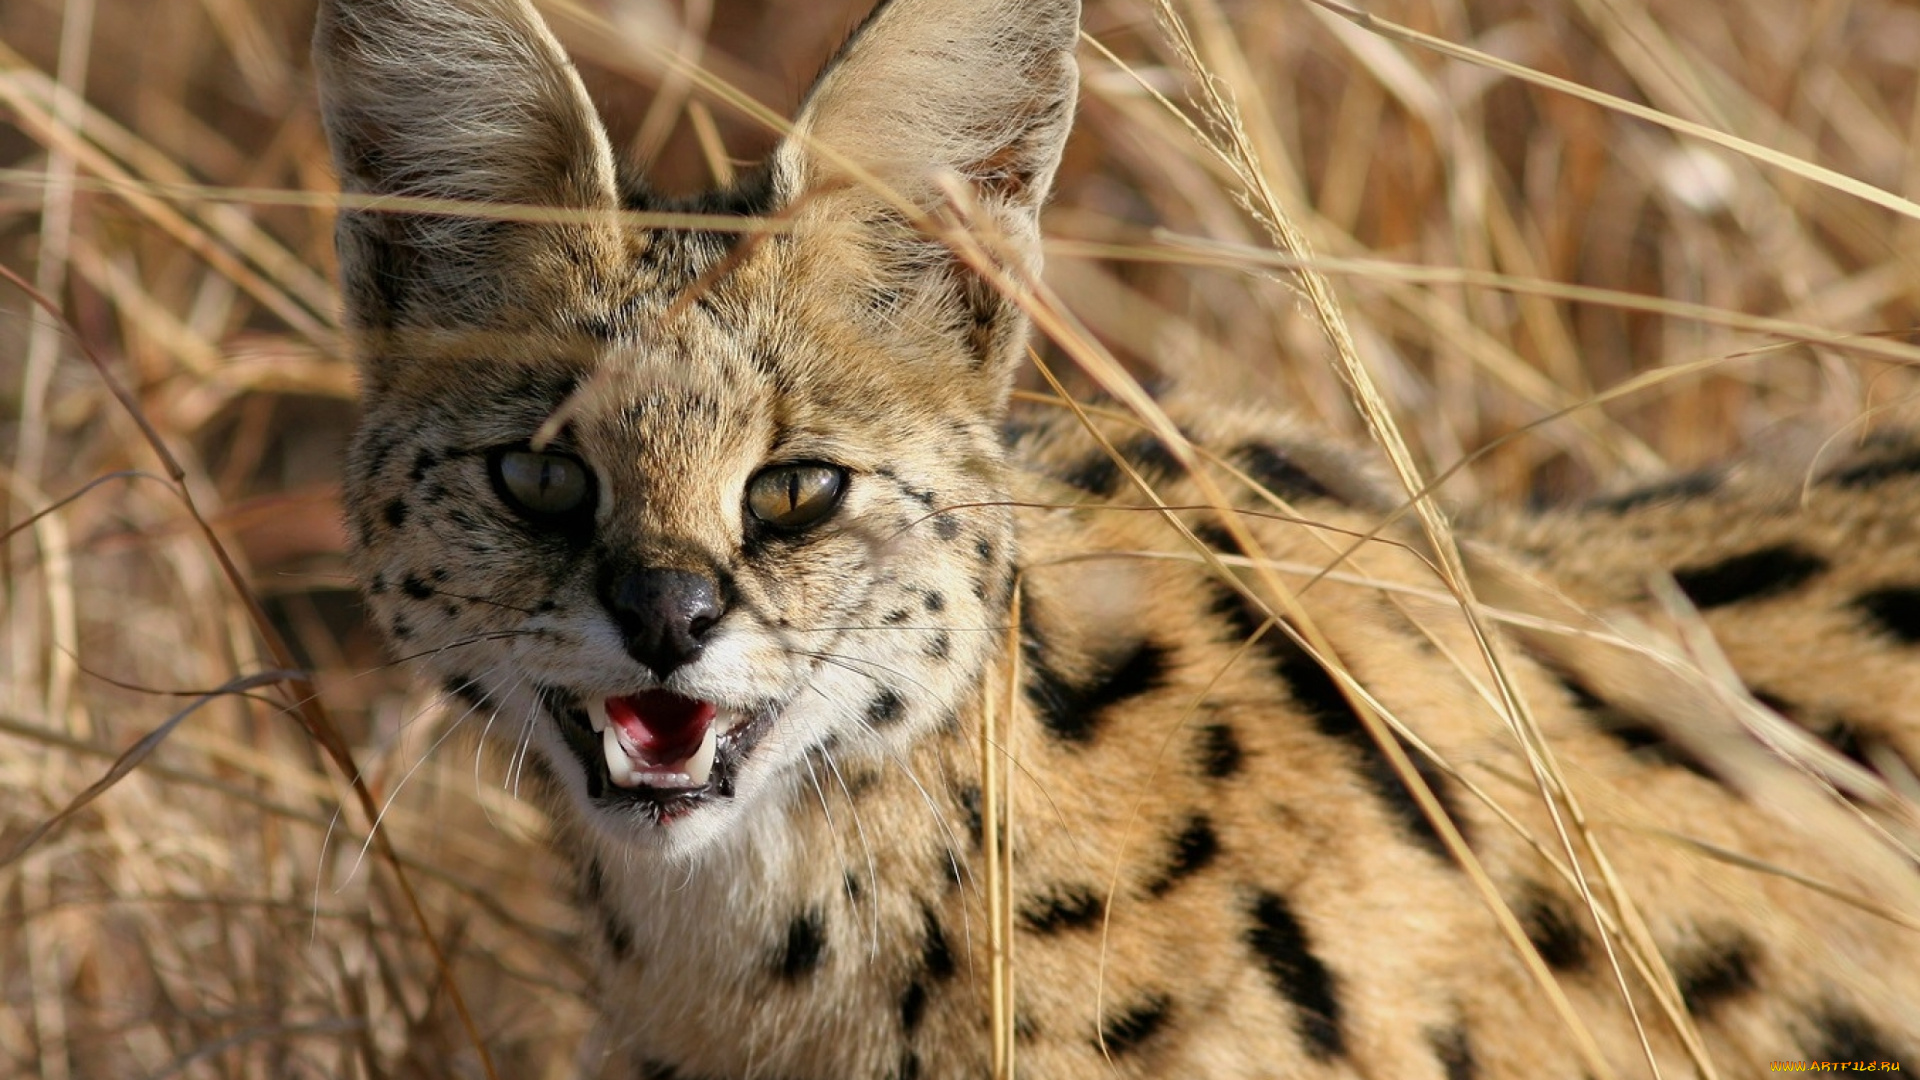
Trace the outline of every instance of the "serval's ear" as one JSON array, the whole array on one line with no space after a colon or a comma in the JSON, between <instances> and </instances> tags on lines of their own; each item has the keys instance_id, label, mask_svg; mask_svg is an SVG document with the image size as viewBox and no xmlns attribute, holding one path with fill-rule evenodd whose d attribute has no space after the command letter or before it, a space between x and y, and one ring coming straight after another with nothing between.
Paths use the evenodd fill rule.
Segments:
<instances>
[{"instance_id":1,"label":"serval's ear","mask_svg":"<svg viewBox=\"0 0 1920 1080\"><path fill-rule=\"evenodd\" d=\"M944 314L959 319L981 359L1009 370L1025 340L1025 324L1008 305L979 294L979 284L956 276L952 260L911 235L892 197L922 211L936 208L945 200L938 179L942 174L963 179L1002 251L1036 270L1039 263L1039 213L1051 186L1073 118L1079 78L1074 53L1078 35L1080 0L885 0L846 44L809 94L791 134L774 158L776 196L794 206L801 230L814 230L823 248L839 248L881 294L973 293ZM874 192L872 180L890 191L889 198Z\"/></svg>"},{"instance_id":2,"label":"serval's ear","mask_svg":"<svg viewBox=\"0 0 1920 1080\"><path fill-rule=\"evenodd\" d=\"M610 144L576 73L552 34L526 0L322 0L313 47L325 123L341 184L349 194L444 201L445 209L348 208L341 214L337 236L348 319L360 331L507 328L531 325L566 296L613 265L620 242L616 180ZM480 204L477 213L462 215L459 204Z\"/></svg>"}]
</instances>

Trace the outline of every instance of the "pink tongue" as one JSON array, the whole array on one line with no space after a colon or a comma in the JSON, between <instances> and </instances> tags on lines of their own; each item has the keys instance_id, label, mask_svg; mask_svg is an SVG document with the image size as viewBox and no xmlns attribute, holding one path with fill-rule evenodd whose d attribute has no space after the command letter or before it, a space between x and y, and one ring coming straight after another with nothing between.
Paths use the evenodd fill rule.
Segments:
<instances>
[{"instance_id":1,"label":"pink tongue","mask_svg":"<svg viewBox=\"0 0 1920 1080\"><path fill-rule=\"evenodd\" d=\"M674 767L686 761L697 752L716 714L716 708L712 703L688 699L663 690L650 690L637 695L609 698L606 704L609 721L620 729L644 765L659 768Z\"/></svg>"}]
</instances>

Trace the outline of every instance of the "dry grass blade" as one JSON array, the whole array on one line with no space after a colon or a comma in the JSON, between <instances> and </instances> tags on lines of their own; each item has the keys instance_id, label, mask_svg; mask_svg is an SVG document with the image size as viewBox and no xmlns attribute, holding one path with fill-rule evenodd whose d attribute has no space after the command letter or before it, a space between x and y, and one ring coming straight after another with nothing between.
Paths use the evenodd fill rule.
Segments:
<instances>
[{"instance_id":1,"label":"dry grass blade","mask_svg":"<svg viewBox=\"0 0 1920 1080\"><path fill-rule=\"evenodd\" d=\"M553 1076L584 1034L592 1008L556 869L538 855L539 816L511 797L496 761L447 744L441 705L377 649L349 585L336 484L354 379L333 322L331 223L345 199L327 171L305 53L313 5L305 0L17 0L0 8L0 263L39 295L0 291L0 434L12 447L0 678L0 904L0 1074L93 1077ZM1455 566L1442 503L1576 498L1619 479L1719 460L1754 438L1853 439L1869 418L1902 417L1920 389L1920 281L1913 10L1908 5L1596 0L1278 4L1085 0L1082 115L1048 218L1048 277L999 281L1047 325L1049 374L1075 361L1120 404L1190 461L1225 468L1167 427L1139 385L1164 379L1286 404L1342 438L1374 434L1390 451L1438 576L1382 595L1427 606L1448 598L1499 631L1636 652L1629 638L1513 593L1471 553ZM864 0L559 0L541 5L575 53L619 145L647 159L669 192L723 178L781 136L807 78L869 6ZM1526 837L1559 880L1580 891L1622 971L1655 990L1647 1011L1673 1009L1673 983L1567 807L1563 830ZM1838 812L1820 828L1900 842L1911 808L1894 780L1796 747L1738 705L1729 714L1784 747L1797 793L1859 799L1871 823ZM1328 558L1314 565L1193 552L1216 572L1282 597L1336 584L1368 586L1370 538L1327 534ZM992 861L998 1075L1014 1073L1014 852ZM300 729L243 696L157 707L153 686L238 687L234 671L310 672L311 684L260 689L300 702ZM1441 760L1439 769L1492 807L1562 789L1544 743L1524 733L1536 765L1491 782ZM1456 839L1398 747L1394 717L1336 674L1391 762L1451 844ZM530 221L571 219L549 208L387 201L384 210ZM769 235L782 223L662 213L629 217L634 226ZM1916 911L1895 874L1871 897L1813 879L1806 886L1910 923ZM1005 811L1018 733L995 731L982 751ZM930 221L991 277L1002 264L955 220ZM382 804L376 872L350 877L351 855ZM1670 842L1740 866L1741 854L1675 834ZM1481 680L1488 708L1519 712L1506 687ZM1307 646L1338 673L1342 658L1309 635Z\"/></svg>"},{"instance_id":2,"label":"dry grass blade","mask_svg":"<svg viewBox=\"0 0 1920 1080\"><path fill-rule=\"evenodd\" d=\"M74 797L59 811L41 821L10 849L0 856L0 871L15 863L36 845L50 836L85 807L107 792L146 761L173 732L176 727L204 706L227 695L241 693L257 687L278 685L305 678L305 673L296 671L270 671L237 678L220 687L201 696L141 738L116 759L103 776Z\"/></svg>"}]
</instances>

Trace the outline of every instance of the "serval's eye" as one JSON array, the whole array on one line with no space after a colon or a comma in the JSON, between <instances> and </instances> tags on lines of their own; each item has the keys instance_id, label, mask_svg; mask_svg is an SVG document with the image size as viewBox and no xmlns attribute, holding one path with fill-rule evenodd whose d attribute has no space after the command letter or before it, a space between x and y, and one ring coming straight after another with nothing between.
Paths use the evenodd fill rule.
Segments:
<instances>
[{"instance_id":1,"label":"serval's eye","mask_svg":"<svg viewBox=\"0 0 1920 1080\"><path fill-rule=\"evenodd\" d=\"M492 476L497 491L508 507L537 522L576 516L591 510L595 493L594 475L582 461L566 454L506 448L491 455Z\"/></svg>"},{"instance_id":2,"label":"serval's eye","mask_svg":"<svg viewBox=\"0 0 1920 1080\"><path fill-rule=\"evenodd\" d=\"M771 467L756 475L747 487L747 506L755 519L774 528L789 530L801 529L820 523L838 507L846 486L847 475L844 469L823 464L796 464Z\"/></svg>"}]
</instances>

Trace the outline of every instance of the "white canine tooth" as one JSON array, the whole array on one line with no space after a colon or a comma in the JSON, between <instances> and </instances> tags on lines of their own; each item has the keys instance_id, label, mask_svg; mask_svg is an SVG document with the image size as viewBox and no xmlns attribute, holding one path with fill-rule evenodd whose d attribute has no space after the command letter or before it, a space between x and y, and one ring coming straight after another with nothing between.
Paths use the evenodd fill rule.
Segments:
<instances>
[{"instance_id":1,"label":"white canine tooth","mask_svg":"<svg viewBox=\"0 0 1920 1080\"><path fill-rule=\"evenodd\" d=\"M595 698L588 703L587 710L594 733L606 732L610 725L605 699Z\"/></svg>"},{"instance_id":2,"label":"white canine tooth","mask_svg":"<svg viewBox=\"0 0 1920 1080\"><path fill-rule=\"evenodd\" d=\"M615 785L624 788L636 787L636 778L629 756L620 741L617 728L609 726L604 730L603 739L604 754L611 779Z\"/></svg>"},{"instance_id":3,"label":"white canine tooth","mask_svg":"<svg viewBox=\"0 0 1920 1080\"><path fill-rule=\"evenodd\" d=\"M700 746L685 765L686 773L692 787L700 787L706 785L711 775L717 749L718 724L716 723L708 726Z\"/></svg>"}]
</instances>

